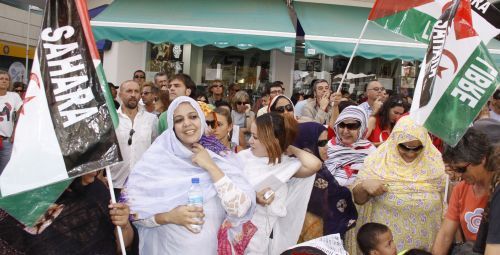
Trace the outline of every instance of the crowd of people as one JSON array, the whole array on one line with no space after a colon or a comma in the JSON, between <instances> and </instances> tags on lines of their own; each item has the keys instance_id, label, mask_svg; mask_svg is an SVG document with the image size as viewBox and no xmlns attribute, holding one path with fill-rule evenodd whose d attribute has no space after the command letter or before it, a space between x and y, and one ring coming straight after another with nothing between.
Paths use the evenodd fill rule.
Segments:
<instances>
[{"instance_id":1,"label":"crowd of people","mask_svg":"<svg viewBox=\"0 0 500 255\"><path fill-rule=\"evenodd\" d=\"M116 254L121 252L115 226L121 227L127 252L134 254L281 254L297 244L336 234L340 236L348 253L370 255L421 254L500 254L500 143L500 90L496 91L483 111L456 146L445 145L408 116L412 98L387 91L379 81L371 81L366 85L363 101L355 101L347 91L335 92L327 80L318 79L311 82L312 96L295 92L291 98L286 97L284 83L277 81L269 85L257 101L237 84L225 84L220 80L211 81L207 93L199 92L190 76L181 73L170 77L165 73L157 73L152 81L146 81L146 72L139 70L118 86L107 83L119 118L116 133L123 161L111 167L111 176L106 176L100 171L77 177L35 226L25 226L0 209L0 254ZM3 108L0 118L0 173L8 162L14 140L16 112L21 106L25 87L11 84L9 74L0 70L0 103ZM199 180L203 198L203 207L187 203L193 179ZM111 178L118 203L111 203L106 178Z\"/></svg>"}]
</instances>

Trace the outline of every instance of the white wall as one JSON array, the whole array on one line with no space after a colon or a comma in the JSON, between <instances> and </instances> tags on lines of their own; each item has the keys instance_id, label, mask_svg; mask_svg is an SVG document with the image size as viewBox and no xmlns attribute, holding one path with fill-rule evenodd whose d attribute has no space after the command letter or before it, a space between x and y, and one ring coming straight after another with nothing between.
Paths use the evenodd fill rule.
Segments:
<instances>
[{"instance_id":1,"label":"white wall","mask_svg":"<svg viewBox=\"0 0 500 255\"><path fill-rule=\"evenodd\" d=\"M270 69L271 74L270 79L271 82L278 80L283 82L285 87L285 95L291 97L293 90L293 73L295 58L295 54L287 54L282 52L278 50L271 50L270 63Z\"/></svg>"},{"instance_id":2,"label":"white wall","mask_svg":"<svg viewBox=\"0 0 500 255\"><path fill-rule=\"evenodd\" d=\"M103 66L107 81L118 85L127 80L132 80L134 71L139 69L144 70L145 68L147 43L134 43L127 41L123 41L119 42L113 42L111 49L109 51L105 51L103 59Z\"/></svg>"},{"instance_id":3,"label":"white wall","mask_svg":"<svg viewBox=\"0 0 500 255\"><path fill-rule=\"evenodd\" d=\"M28 25L28 11L20 9L4 4L0 3L0 40L8 42L12 42L26 45L26 40ZM35 13L32 10L30 17L30 37L29 44L32 46L36 46L40 32L42 20L42 15Z\"/></svg>"}]
</instances>

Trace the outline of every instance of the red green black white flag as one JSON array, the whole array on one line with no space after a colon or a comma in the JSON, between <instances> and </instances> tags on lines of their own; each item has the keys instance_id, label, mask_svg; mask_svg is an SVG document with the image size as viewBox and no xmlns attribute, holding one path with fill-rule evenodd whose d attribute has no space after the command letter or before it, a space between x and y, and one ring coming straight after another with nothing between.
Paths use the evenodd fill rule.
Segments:
<instances>
[{"instance_id":1,"label":"red green black white flag","mask_svg":"<svg viewBox=\"0 0 500 255\"><path fill-rule=\"evenodd\" d=\"M478 34L480 30L475 29L479 24L474 22L470 0L456 0L445 9L443 13L433 26L429 45L417 83L410 115L420 124L452 146L456 145L481 109L500 84L499 72L484 43L488 41L487 35L495 36L499 32Z\"/></svg>"},{"instance_id":2,"label":"red green black white flag","mask_svg":"<svg viewBox=\"0 0 500 255\"><path fill-rule=\"evenodd\" d=\"M44 18L27 91L22 110L17 124L13 151L11 159L0 177L0 197L5 197L79 176L106 167L122 160L114 128L117 124L117 116L109 90L104 77L102 67L91 31L85 0L48 0L44 12Z\"/></svg>"},{"instance_id":3,"label":"red green black white flag","mask_svg":"<svg viewBox=\"0 0 500 255\"><path fill-rule=\"evenodd\" d=\"M413 0L409 1L391 0L376 0L368 18L368 19L386 29L426 44L430 42L432 29L435 23L446 9L451 5L453 1L447 0ZM482 39L487 44L490 39L500 33L500 11L487 0L472 0L470 3L472 11L472 23L474 28Z\"/></svg>"}]
</instances>

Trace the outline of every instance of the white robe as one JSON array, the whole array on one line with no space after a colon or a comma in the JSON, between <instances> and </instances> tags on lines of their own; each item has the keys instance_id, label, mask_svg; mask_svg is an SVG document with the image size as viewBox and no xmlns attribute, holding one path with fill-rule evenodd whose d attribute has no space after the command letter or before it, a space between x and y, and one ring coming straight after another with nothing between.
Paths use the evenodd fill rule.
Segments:
<instances>
[{"instance_id":1,"label":"white robe","mask_svg":"<svg viewBox=\"0 0 500 255\"><path fill-rule=\"evenodd\" d=\"M244 172L250 183L254 187L271 175L273 175L284 184L276 190L274 190L275 197L273 201L270 205L265 207L258 205L251 220L253 224L257 226L258 230L251 240L244 254L253 255L280 254L288 248L296 244L301 231L314 181L316 175L306 178L292 178L301 167L301 163L297 158L293 158L283 155L279 164L269 165L267 157L255 157L249 149L236 154L245 162ZM271 232L273 232L273 239L270 239Z\"/></svg>"}]
</instances>

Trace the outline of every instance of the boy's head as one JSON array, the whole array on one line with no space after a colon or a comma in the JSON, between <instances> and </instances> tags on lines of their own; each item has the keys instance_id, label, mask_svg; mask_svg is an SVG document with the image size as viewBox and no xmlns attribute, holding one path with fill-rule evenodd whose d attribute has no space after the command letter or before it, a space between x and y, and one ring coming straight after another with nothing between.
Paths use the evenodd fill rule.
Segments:
<instances>
[{"instance_id":1,"label":"boy's head","mask_svg":"<svg viewBox=\"0 0 500 255\"><path fill-rule=\"evenodd\" d=\"M392 234L389 228L385 225L377 223L365 223L359 230L357 234L357 243L364 255L397 255L397 250L393 238Z\"/></svg>"}]
</instances>

